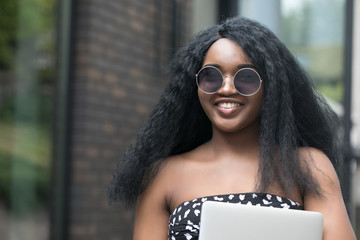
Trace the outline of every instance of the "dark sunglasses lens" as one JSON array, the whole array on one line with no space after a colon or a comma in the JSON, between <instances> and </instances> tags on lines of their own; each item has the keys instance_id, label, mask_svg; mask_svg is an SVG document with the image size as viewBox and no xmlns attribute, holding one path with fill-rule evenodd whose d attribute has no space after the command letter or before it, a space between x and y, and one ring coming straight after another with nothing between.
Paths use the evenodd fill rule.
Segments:
<instances>
[{"instance_id":1,"label":"dark sunglasses lens","mask_svg":"<svg viewBox=\"0 0 360 240\"><path fill-rule=\"evenodd\" d=\"M221 73L219 71L212 67L204 67L198 74L197 79L199 88L203 91L207 93L214 93L218 91L221 88L223 80Z\"/></svg>"},{"instance_id":2,"label":"dark sunglasses lens","mask_svg":"<svg viewBox=\"0 0 360 240\"><path fill-rule=\"evenodd\" d=\"M234 85L238 92L244 95L251 95L255 93L259 90L261 82L259 75L253 70L251 69L243 69L238 72L237 73L234 79Z\"/></svg>"}]
</instances>

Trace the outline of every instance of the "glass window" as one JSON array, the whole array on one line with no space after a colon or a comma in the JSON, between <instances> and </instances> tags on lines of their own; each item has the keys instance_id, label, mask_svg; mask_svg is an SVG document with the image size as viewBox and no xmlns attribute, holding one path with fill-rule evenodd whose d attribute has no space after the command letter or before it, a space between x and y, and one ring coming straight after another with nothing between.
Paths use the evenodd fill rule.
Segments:
<instances>
[{"instance_id":1,"label":"glass window","mask_svg":"<svg viewBox=\"0 0 360 240\"><path fill-rule=\"evenodd\" d=\"M260 0L240 0L238 6L240 15L258 20L274 31L277 35L295 55L314 81L317 88L327 99L334 109L339 115L343 114L342 106L343 96L343 65L344 38L345 0L270 0L266 1Z\"/></svg>"},{"instance_id":2,"label":"glass window","mask_svg":"<svg viewBox=\"0 0 360 240\"><path fill-rule=\"evenodd\" d=\"M16 240L18 239L37 240L49 239L49 199L50 171L52 147L52 120L54 85L54 61L55 55L54 24L55 0L1 0L0 5L0 152L0 239Z\"/></svg>"}]
</instances>

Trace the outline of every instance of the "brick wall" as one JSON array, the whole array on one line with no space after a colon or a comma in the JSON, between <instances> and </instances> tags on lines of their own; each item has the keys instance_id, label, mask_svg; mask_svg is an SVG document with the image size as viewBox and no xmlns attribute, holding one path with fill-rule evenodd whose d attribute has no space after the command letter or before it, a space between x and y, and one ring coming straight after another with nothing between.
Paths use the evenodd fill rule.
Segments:
<instances>
[{"instance_id":1,"label":"brick wall","mask_svg":"<svg viewBox=\"0 0 360 240\"><path fill-rule=\"evenodd\" d=\"M165 76L161 74L161 69L166 66L174 47L178 47L188 40L190 31L191 1L153 0L149 1L141 0L77 0L74 23L76 29L74 39L75 48L73 54L74 59L72 85L72 127L70 169L68 239L84 240L99 239L119 240L126 239L132 239L133 210L108 205L106 193L107 187L117 163L158 99L168 80ZM173 25L174 13L178 23L174 29ZM179 6L174 12L174 4Z\"/></svg>"}]
</instances>

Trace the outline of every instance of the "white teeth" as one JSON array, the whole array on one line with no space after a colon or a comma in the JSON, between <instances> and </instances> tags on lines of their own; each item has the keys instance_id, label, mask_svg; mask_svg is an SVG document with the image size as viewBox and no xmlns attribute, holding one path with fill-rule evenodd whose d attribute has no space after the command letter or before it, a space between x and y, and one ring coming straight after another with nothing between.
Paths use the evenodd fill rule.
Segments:
<instances>
[{"instance_id":1,"label":"white teeth","mask_svg":"<svg viewBox=\"0 0 360 240\"><path fill-rule=\"evenodd\" d=\"M227 103L218 103L218 106L224 108L233 108L238 107L241 105L238 103L229 102Z\"/></svg>"}]
</instances>

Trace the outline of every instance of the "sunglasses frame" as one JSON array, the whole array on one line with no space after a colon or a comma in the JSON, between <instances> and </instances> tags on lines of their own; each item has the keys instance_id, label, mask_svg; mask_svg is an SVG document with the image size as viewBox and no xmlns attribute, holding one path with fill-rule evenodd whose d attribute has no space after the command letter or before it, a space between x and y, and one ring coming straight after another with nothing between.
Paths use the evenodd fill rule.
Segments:
<instances>
[{"instance_id":1,"label":"sunglasses frame","mask_svg":"<svg viewBox=\"0 0 360 240\"><path fill-rule=\"evenodd\" d=\"M196 83L198 87L203 93L208 94L214 94L218 92L224 85L225 79L225 77L229 77L233 79L232 80L233 86L240 95L245 96L251 96L256 94L260 89L263 81L260 75L256 70L255 68L249 67L245 67L240 69L232 76L227 75L223 75L221 71L217 67L213 66L205 66L201 68L195 76L196 76ZM249 94L244 94L239 92L238 89L236 89L235 85L234 80L237 74L243 70L245 70L247 69L251 70L256 73L259 78L260 82L258 89L253 93ZM214 92L207 92L200 88L198 78L199 73L204 69L206 69L207 68L212 68L216 70L221 74L222 78L222 83L221 87Z\"/></svg>"}]
</instances>

